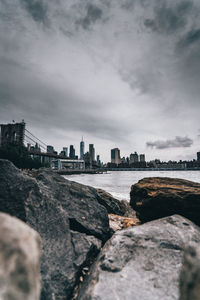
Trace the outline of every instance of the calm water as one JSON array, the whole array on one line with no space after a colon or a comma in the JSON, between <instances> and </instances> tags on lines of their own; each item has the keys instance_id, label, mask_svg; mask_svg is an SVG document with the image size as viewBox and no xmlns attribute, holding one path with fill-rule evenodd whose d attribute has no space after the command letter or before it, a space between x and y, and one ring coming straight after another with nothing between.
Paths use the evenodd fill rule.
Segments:
<instances>
[{"instance_id":1,"label":"calm water","mask_svg":"<svg viewBox=\"0 0 200 300\"><path fill-rule=\"evenodd\" d=\"M145 177L167 177L180 178L190 180L196 182L200 182L200 171L112 171L107 173L101 174L90 174L70 175L64 176L66 179L78 182L79 183L97 188L103 189L111 194L118 199L123 200L121 199L129 200L129 196L130 190L131 185L137 183L141 179Z\"/></svg>"}]
</instances>

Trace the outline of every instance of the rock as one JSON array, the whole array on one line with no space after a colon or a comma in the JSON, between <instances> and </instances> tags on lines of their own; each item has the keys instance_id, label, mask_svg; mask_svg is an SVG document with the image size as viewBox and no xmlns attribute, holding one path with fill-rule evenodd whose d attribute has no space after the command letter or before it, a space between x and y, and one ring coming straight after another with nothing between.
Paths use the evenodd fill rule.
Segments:
<instances>
[{"instance_id":1,"label":"rock","mask_svg":"<svg viewBox=\"0 0 200 300\"><path fill-rule=\"evenodd\" d=\"M136 184L131 187L131 198L130 203L133 209L135 209L139 218L142 222L146 222L163 217L175 214L181 215L189 219L198 225L200 225L200 184L185 180L181 179L165 178L152 177L154 178L145 178L141 180Z\"/></svg>"},{"instance_id":2,"label":"rock","mask_svg":"<svg viewBox=\"0 0 200 300\"><path fill-rule=\"evenodd\" d=\"M110 214L114 214L122 216L126 214L128 209L128 205L129 205L127 201L126 200L127 204L124 203L125 201L124 202L114 198L113 197L111 194L101 189L97 189L98 198L98 202L106 208L108 213Z\"/></svg>"},{"instance_id":3,"label":"rock","mask_svg":"<svg viewBox=\"0 0 200 300\"><path fill-rule=\"evenodd\" d=\"M137 226L140 225L140 222L138 218L137 217L131 218L126 217L113 214L109 214L109 225L113 233L119 230L133 226Z\"/></svg>"},{"instance_id":4,"label":"rock","mask_svg":"<svg viewBox=\"0 0 200 300\"><path fill-rule=\"evenodd\" d=\"M185 251L184 258L183 266L181 270L180 279L180 299L178 300L199 300L200 298L200 248L194 245L194 246L190 245Z\"/></svg>"},{"instance_id":5,"label":"rock","mask_svg":"<svg viewBox=\"0 0 200 300\"><path fill-rule=\"evenodd\" d=\"M0 212L0 300L6 300L10 299L15 300L40 300L40 257L41 243L39 235L32 229L23 222L16 218Z\"/></svg>"},{"instance_id":6,"label":"rock","mask_svg":"<svg viewBox=\"0 0 200 300\"><path fill-rule=\"evenodd\" d=\"M40 170L31 177L18 170L13 164L5 160L0 160L0 210L17 217L24 221L37 231L41 235L43 248L41 260L42 290L41 300L54 300L71 299L74 288L79 281L80 274L82 270L89 262L91 256L96 256L100 249L102 242L106 241L110 235L109 221L107 211L103 206L99 204L96 190L67 180L63 178L59 175L49 170Z\"/></svg>"},{"instance_id":7,"label":"rock","mask_svg":"<svg viewBox=\"0 0 200 300\"><path fill-rule=\"evenodd\" d=\"M147 300L151 299L156 300L174 300L179 298L179 276L185 245L191 242L200 243L200 228L195 225L190 221L178 215L173 216L146 223L140 226L132 227L123 230L117 231L105 245L96 262L91 268L89 276L84 282L79 292L77 300L108 300L119 299L128 300L132 299L137 300Z\"/></svg>"}]
</instances>

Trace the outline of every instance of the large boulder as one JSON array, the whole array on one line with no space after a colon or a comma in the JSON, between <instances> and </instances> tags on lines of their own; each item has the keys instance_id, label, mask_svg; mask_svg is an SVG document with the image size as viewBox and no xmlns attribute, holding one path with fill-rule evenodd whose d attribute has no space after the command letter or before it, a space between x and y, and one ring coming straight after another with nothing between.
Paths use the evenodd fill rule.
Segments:
<instances>
[{"instance_id":1,"label":"large boulder","mask_svg":"<svg viewBox=\"0 0 200 300\"><path fill-rule=\"evenodd\" d=\"M41 286L40 281L40 260L41 242L38 233L32 229L20 220L3 213L0 213L0 300L6 300L10 299L15 300L40 300L40 290Z\"/></svg>"},{"instance_id":2,"label":"large boulder","mask_svg":"<svg viewBox=\"0 0 200 300\"><path fill-rule=\"evenodd\" d=\"M179 276L185 245L191 242L200 243L200 228L195 225L190 221L178 215L168 217L147 223L140 226L127 228L116 232L109 241L107 241L96 262L91 269L90 274L83 284L78 296L77 300L106 300L121 299L128 300L132 299L137 300L147 300L151 299L156 300L179 300Z\"/></svg>"},{"instance_id":3,"label":"large boulder","mask_svg":"<svg viewBox=\"0 0 200 300\"><path fill-rule=\"evenodd\" d=\"M179 214L191 220L198 225L200 225L200 184L193 182L181 179L177 179L161 177L153 177L151 178L145 178L141 180L136 184L131 187L131 191L130 196L131 196L130 203L133 209L135 209L139 218L142 222L146 222L163 217L175 214Z\"/></svg>"},{"instance_id":4,"label":"large boulder","mask_svg":"<svg viewBox=\"0 0 200 300\"><path fill-rule=\"evenodd\" d=\"M39 233L42 239L42 244L43 248L41 260L41 271L43 288L41 299L45 300L62 299L70 299L74 288L78 281L82 270L90 261L92 256L96 256L102 245L110 235L109 223L107 211L98 201L97 192L92 188L68 181L52 171L46 170L40 170L31 177L18 170L13 164L5 160L0 160L0 211L8 213L19 218L27 223Z\"/></svg>"},{"instance_id":5,"label":"large boulder","mask_svg":"<svg viewBox=\"0 0 200 300\"><path fill-rule=\"evenodd\" d=\"M200 248L194 245L189 245L185 250L184 256L184 260L180 275L180 300L199 300L200 298Z\"/></svg>"}]
</instances>

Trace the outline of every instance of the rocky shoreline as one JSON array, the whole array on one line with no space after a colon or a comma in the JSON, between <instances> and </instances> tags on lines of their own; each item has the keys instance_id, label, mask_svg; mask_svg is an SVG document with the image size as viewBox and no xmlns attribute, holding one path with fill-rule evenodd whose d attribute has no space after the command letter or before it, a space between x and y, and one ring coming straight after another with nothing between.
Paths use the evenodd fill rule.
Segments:
<instances>
[{"instance_id":1,"label":"rocky shoreline","mask_svg":"<svg viewBox=\"0 0 200 300\"><path fill-rule=\"evenodd\" d=\"M132 299L139 300L156 299L170 300L174 299L187 300L197 300L200 286L200 257L199 253L200 233L200 184L178 179L164 178L146 178L131 187L131 198L130 203L115 199L105 191L82 185L65 179L58 174L47 169L43 169L33 172L24 173L7 160L0 160L0 222L1 226L0 245L0 261L6 263L1 263L0 278L0 295L2 300L12 299L21 300L64 300L68 299L91 300ZM41 292L39 291L41 277Z\"/></svg>"}]
</instances>

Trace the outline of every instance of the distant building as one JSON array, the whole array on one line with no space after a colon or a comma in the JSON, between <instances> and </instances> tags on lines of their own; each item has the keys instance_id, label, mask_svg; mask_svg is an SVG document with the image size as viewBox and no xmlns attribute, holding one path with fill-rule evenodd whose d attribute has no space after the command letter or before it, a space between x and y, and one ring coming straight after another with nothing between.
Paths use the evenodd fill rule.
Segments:
<instances>
[{"instance_id":1,"label":"distant building","mask_svg":"<svg viewBox=\"0 0 200 300\"><path fill-rule=\"evenodd\" d=\"M92 159L89 152L86 152L84 155L85 167L87 168L91 168L92 166Z\"/></svg>"},{"instance_id":2,"label":"distant building","mask_svg":"<svg viewBox=\"0 0 200 300\"><path fill-rule=\"evenodd\" d=\"M140 161L141 162L145 162L145 154L141 154L139 155Z\"/></svg>"},{"instance_id":3,"label":"distant building","mask_svg":"<svg viewBox=\"0 0 200 300\"><path fill-rule=\"evenodd\" d=\"M101 166L100 155L97 155L97 165L100 166Z\"/></svg>"},{"instance_id":4,"label":"distant building","mask_svg":"<svg viewBox=\"0 0 200 300\"><path fill-rule=\"evenodd\" d=\"M68 157L68 147L63 147L63 150L62 150L65 156Z\"/></svg>"},{"instance_id":5,"label":"distant building","mask_svg":"<svg viewBox=\"0 0 200 300\"><path fill-rule=\"evenodd\" d=\"M200 161L200 152L197 152L197 161Z\"/></svg>"},{"instance_id":6,"label":"distant building","mask_svg":"<svg viewBox=\"0 0 200 300\"><path fill-rule=\"evenodd\" d=\"M53 155L54 151L54 147L50 145L47 145L47 153L52 153Z\"/></svg>"},{"instance_id":7,"label":"distant building","mask_svg":"<svg viewBox=\"0 0 200 300\"><path fill-rule=\"evenodd\" d=\"M121 161L120 156L120 150L117 148L113 148L115 149L111 149L111 163L118 164L116 165L120 164Z\"/></svg>"},{"instance_id":8,"label":"distant building","mask_svg":"<svg viewBox=\"0 0 200 300\"><path fill-rule=\"evenodd\" d=\"M75 150L73 145L70 145L70 151L69 156L71 159L75 159Z\"/></svg>"},{"instance_id":9,"label":"distant building","mask_svg":"<svg viewBox=\"0 0 200 300\"><path fill-rule=\"evenodd\" d=\"M95 161L95 151L94 144L89 144L89 153L92 161Z\"/></svg>"},{"instance_id":10,"label":"distant building","mask_svg":"<svg viewBox=\"0 0 200 300\"><path fill-rule=\"evenodd\" d=\"M80 159L83 160L84 156L84 142L82 137L82 141L80 143Z\"/></svg>"},{"instance_id":11,"label":"distant building","mask_svg":"<svg viewBox=\"0 0 200 300\"><path fill-rule=\"evenodd\" d=\"M133 152L135 153L130 154L130 164L136 163L140 160L139 159L137 152Z\"/></svg>"},{"instance_id":12,"label":"distant building","mask_svg":"<svg viewBox=\"0 0 200 300\"><path fill-rule=\"evenodd\" d=\"M3 146L12 143L17 143L23 145L24 141L25 131L25 123L23 120L21 123L3 124L0 125L0 146Z\"/></svg>"}]
</instances>

